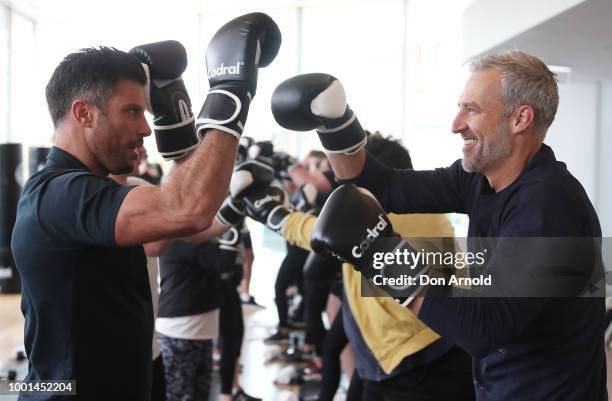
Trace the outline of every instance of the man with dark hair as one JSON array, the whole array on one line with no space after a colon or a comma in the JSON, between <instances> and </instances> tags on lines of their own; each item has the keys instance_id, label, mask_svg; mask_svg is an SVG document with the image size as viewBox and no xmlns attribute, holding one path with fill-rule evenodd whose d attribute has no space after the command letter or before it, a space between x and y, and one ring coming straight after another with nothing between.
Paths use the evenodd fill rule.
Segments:
<instances>
[{"instance_id":1,"label":"man with dark hair","mask_svg":"<svg viewBox=\"0 0 612 401\"><path fill-rule=\"evenodd\" d=\"M401 141L390 136L384 136L378 131L372 133L366 130L366 133L368 140L366 147L367 152L382 163L390 167L397 169L413 169L411 158L408 151L401 143Z\"/></svg>"},{"instance_id":2,"label":"man with dark hair","mask_svg":"<svg viewBox=\"0 0 612 401\"><path fill-rule=\"evenodd\" d=\"M312 150L310 151L309 151L306 157L306 159L307 159L311 158L314 163L317 167L322 162L327 159L327 157L323 151L317 150Z\"/></svg>"},{"instance_id":3,"label":"man with dark hair","mask_svg":"<svg viewBox=\"0 0 612 401\"><path fill-rule=\"evenodd\" d=\"M65 118L73 99L81 97L105 113L109 100L115 92L115 85L124 79L136 82L143 86L147 83L147 76L139 63L132 57L126 57L124 53L112 48L102 46L98 48L87 48L75 53L72 53L65 57L55 70L46 87L46 99L53 124L55 128Z\"/></svg>"},{"instance_id":4,"label":"man with dark hair","mask_svg":"<svg viewBox=\"0 0 612 401\"><path fill-rule=\"evenodd\" d=\"M319 193L328 193L332 190L335 180L334 176L326 156L323 152L316 150L311 150L301 163L296 163L287 170L296 187L301 187L307 183L312 184ZM324 199L317 200L322 206Z\"/></svg>"},{"instance_id":5,"label":"man with dark hair","mask_svg":"<svg viewBox=\"0 0 612 401\"><path fill-rule=\"evenodd\" d=\"M27 380L76 380L76 400L149 400L151 392L151 342L153 330L153 312L143 244L196 233L209 227L227 191L237 146L256 87L257 68L268 65L274 58L280 45L280 33L275 23L265 14L253 13L234 19L223 26L212 39L207 49L210 90L195 125L188 94L180 77L187 65L186 50L176 41L159 42L136 47L129 54L112 48L86 49L66 57L54 72L48 85L47 96L55 131L55 143L44 168L30 177L20 199L11 247L23 282L22 310L25 317L25 346L29 361ZM144 150L142 139L152 133L144 116L145 108L153 114L158 149L166 158L178 160L172 174L162 186L121 186L106 175L128 173ZM239 73L230 76L215 73L236 60L244 60ZM55 395L21 393L20 399L58 399Z\"/></svg>"}]
</instances>

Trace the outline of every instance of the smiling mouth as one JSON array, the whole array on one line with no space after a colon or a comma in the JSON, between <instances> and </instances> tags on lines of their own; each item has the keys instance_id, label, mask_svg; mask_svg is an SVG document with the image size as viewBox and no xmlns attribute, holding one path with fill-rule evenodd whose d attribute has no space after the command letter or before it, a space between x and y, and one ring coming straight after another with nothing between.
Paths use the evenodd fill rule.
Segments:
<instances>
[{"instance_id":1,"label":"smiling mouth","mask_svg":"<svg viewBox=\"0 0 612 401\"><path fill-rule=\"evenodd\" d=\"M479 141L475 138L464 138L464 144L466 145L470 145L475 144Z\"/></svg>"},{"instance_id":2,"label":"smiling mouth","mask_svg":"<svg viewBox=\"0 0 612 401\"><path fill-rule=\"evenodd\" d=\"M137 146L132 147L128 148L129 150L130 151L136 153L136 156L137 154L139 158L143 156L146 152L142 143L141 144L137 144Z\"/></svg>"}]
</instances>

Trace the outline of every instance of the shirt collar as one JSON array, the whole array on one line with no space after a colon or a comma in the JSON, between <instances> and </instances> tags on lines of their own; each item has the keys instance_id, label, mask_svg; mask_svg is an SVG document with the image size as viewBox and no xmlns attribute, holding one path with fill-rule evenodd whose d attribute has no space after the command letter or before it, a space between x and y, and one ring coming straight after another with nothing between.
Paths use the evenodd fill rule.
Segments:
<instances>
[{"instance_id":1,"label":"shirt collar","mask_svg":"<svg viewBox=\"0 0 612 401\"><path fill-rule=\"evenodd\" d=\"M47 160L47 166L52 166L65 168L70 169L75 169L88 170L86 166L75 157L69 153L55 146L53 146L48 155Z\"/></svg>"},{"instance_id":2,"label":"shirt collar","mask_svg":"<svg viewBox=\"0 0 612 401\"><path fill-rule=\"evenodd\" d=\"M541 163L555 162L556 158L552 149L546 144L542 144L540 148L536 153L529 161L525 167L523 173L531 170Z\"/></svg>"},{"instance_id":3,"label":"shirt collar","mask_svg":"<svg viewBox=\"0 0 612 401\"><path fill-rule=\"evenodd\" d=\"M482 182L481 192L484 194L498 195L507 191L509 191L521 182L532 171L542 164L547 164L556 162L556 158L552 149L547 144L542 144L540 148L528 162L523 170L519 175L512 183L502 190L496 193L490 186L488 181L484 175L481 176Z\"/></svg>"}]
</instances>

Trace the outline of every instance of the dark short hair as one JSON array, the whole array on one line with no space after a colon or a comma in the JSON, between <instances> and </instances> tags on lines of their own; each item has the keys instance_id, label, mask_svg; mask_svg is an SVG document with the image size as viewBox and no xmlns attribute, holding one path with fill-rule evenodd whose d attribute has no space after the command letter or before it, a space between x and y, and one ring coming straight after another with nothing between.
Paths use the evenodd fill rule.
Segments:
<instances>
[{"instance_id":1,"label":"dark short hair","mask_svg":"<svg viewBox=\"0 0 612 401\"><path fill-rule=\"evenodd\" d=\"M327 156L323 151L317 150L311 150L307 155L307 157L312 157L316 159L316 166L319 167L324 160L327 160Z\"/></svg>"},{"instance_id":2,"label":"dark short hair","mask_svg":"<svg viewBox=\"0 0 612 401\"><path fill-rule=\"evenodd\" d=\"M319 150L311 150L307 155L307 157L314 157L318 159L323 159L327 158L326 154L323 151Z\"/></svg>"},{"instance_id":3,"label":"dark short hair","mask_svg":"<svg viewBox=\"0 0 612 401\"><path fill-rule=\"evenodd\" d=\"M379 132L377 131L373 133L366 131L368 138L368 140L366 148L368 152L383 164L396 169L412 169L413 167L410 155L407 149L403 147L399 139L394 139L389 136L385 137Z\"/></svg>"},{"instance_id":4,"label":"dark short hair","mask_svg":"<svg viewBox=\"0 0 612 401\"><path fill-rule=\"evenodd\" d=\"M55 127L66 115L73 101L80 97L92 103L102 110L105 110L108 101L113 94L115 86L120 81L126 79L145 85L147 80L144 70L137 58L132 55L114 48L101 46L97 48L85 48L66 56L55 69L46 87L46 98L50 114Z\"/></svg>"}]
</instances>

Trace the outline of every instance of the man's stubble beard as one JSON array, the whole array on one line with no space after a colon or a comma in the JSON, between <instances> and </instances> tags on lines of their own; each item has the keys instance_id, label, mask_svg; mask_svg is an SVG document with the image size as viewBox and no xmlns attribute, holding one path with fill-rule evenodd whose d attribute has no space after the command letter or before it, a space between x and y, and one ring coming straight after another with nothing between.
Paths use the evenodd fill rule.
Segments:
<instances>
[{"instance_id":1,"label":"man's stubble beard","mask_svg":"<svg viewBox=\"0 0 612 401\"><path fill-rule=\"evenodd\" d=\"M466 172L475 173L480 173L493 167L499 162L511 155L513 149L513 145L508 134L508 130L505 125L506 120L502 119L496 127L494 136L488 138L488 140L483 147L480 143L478 143L477 153L469 161L464 157L462 160L462 167Z\"/></svg>"},{"instance_id":2,"label":"man's stubble beard","mask_svg":"<svg viewBox=\"0 0 612 401\"><path fill-rule=\"evenodd\" d=\"M113 139L120 134L118 129L110 122L110 120L106 114L102 113L102 117L100 122L100 126L97 130L97 135L105 136L100 141L100 143L96 142L96 145L102 145L95 148L96 157L101 165L111 174L122 175L130 173L133 169L133 165L131 161L124 160L119 156L123 156L125 149L112 149L110 145L114 142L109 142L109 140Z\"/></svg>"}]
</instances>

